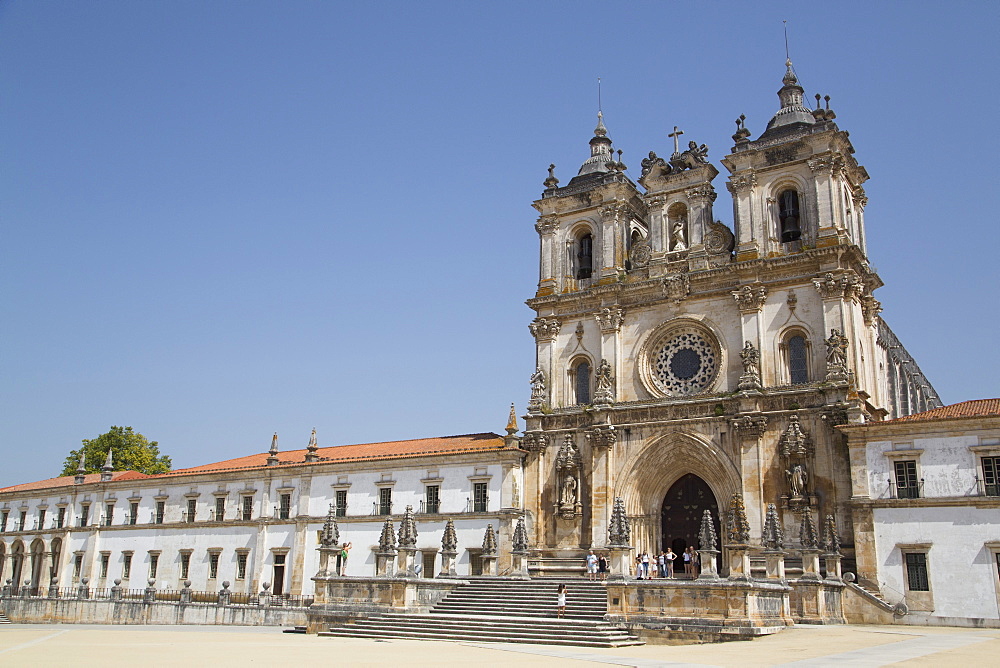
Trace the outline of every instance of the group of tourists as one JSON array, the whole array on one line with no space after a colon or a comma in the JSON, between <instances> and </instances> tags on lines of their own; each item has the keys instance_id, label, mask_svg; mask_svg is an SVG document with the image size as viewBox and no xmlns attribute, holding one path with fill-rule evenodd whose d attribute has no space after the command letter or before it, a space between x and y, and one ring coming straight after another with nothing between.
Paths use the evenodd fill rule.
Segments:
<instances>
[{"instance_id":1,"label":"group of tourists","mask_svg":"<svg viewBox=\"0 0 1000 668\"><path fill-rule=\"evenodd\" d=\"M659 555L651 555L645 551L636 556L635 571L636 579L649 579L660 578L671 579L675 578L675 563L679 557L683 565L683 570L685 577L696 578L698 567L698 554L693 547L687 547L680 556L668 547L665 551L661 551Z\"/></svg>"},{"instance_id":2,"label":"group of tourists","mask_svg":"<svg viewBox=\"0 0 1000 668\"><path fill-rule=\"evenodd\" d=\"M586 564L587 576L589 580L598 580L605 581L609 572L609 564L606 554L597 555L592 549L586 557Z\"/></svg>"}]
</instances>

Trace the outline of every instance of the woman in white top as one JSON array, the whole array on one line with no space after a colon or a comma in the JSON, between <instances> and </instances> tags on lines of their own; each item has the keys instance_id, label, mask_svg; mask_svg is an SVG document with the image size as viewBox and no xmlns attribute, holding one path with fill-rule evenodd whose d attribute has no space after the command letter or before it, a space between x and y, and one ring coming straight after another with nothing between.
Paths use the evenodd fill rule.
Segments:
<instances>
[{"instance_id":1,"label":"woman in white top","mask_svg":"<svg viewBox=\"0 0 1000 668\"><path fill-rule=\"evenodd\" d=\"M561 618L566 616L565 615L567 588L566 584L560 583L557 589L557 617Z\"/></svg>"}]
</instances>

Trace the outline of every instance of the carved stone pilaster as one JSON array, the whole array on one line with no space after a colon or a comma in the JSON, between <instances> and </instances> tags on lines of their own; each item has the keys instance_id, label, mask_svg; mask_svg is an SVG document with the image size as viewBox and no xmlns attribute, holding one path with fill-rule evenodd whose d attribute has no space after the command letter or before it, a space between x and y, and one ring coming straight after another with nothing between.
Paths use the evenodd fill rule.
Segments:
<instances>
[{"instance_id":1,"label":"carved stone pilaster","mask_svg":"<svg viewBox=\"0 0 1000 668\"><path fill-rule=\"evenodd\" d=\"M549 442L548 436L544 433L540 432L530 432L525 434L521 441L521 447L530 452L537 452L542 451L548 446Z\"/></svg>"},{"instance_id":2,"label":"carved stone pilaster","mask_svg":"<svg viewBox=\"0 0 1000 668\"><path fill-rule=\"evenodd\" d=\"M759 313L765 303L768 292L767 288L759 282L749 285L745 285L737 290L732 292L732 294L737 303L741 314Z\"/></svg>"},{"instance_id":3,"label":"carved stone pilaster","mask_svg":"<svg viewBox=\"0 0 1000 668\"><path fill-rule=\"evenodd\" d=\"M674 303L678 303L690 295L690 284L688 275L680 273L669 275L663 278L661 283L664 296L674 301Z\"/></svg>"},{"instance_id":4,"label":"carved stone pilaster","mask_svg":"<svg viewBox=\"0 0 1000 668\"><path fill-rule=\"evenodd\" d=\"M882 311L881 303L870 294L862 297L861 300L862 313L865 324L870 327L873 324L875 317L879 315Z\"/></svg>"},{"instance_id":5,"label":"carved stone pilaster","mask_svg":"<svg viewBox=\"0 0 1000 668\"><path fill-rule=\"evenodd\" d=\"M752 170L743 170L732 175L727 183L727 188L732 194L736 194L748 191L757 185L756 171Z\"/></svg>"},{"instance_id":6,"label":"carved stone pilaster","mask_svg":"<svg viewBox=\"0 0 1000 668\"><path fill-rule=\"evenodd\" d=\"M586 431L586 437L593 447L606 450L612 448L617 441L617 433L613 425L600 425L592 427Z\"/></svg>"},{"instance_id":7,"label":"carved stone pilaster","mask_svg":"<svg viewBox=\"0 0 1000 668\"><path fill-rule=\"evenodd\" d=\"M612 222L616 220L628 210L628 206L623 202L612 202L601 207L600 212L603 221L608 222Z\"/></svg>"},{"instance_id":8,"label":"carved stone pilaster","mask_svg":"<svg viewBox=\"0 0 1000 668\"><path fill-rule=\"evenodd\" d=\"M837 298L850 299L860 298L865 291L864 282L852 271L846 271L838 275L827 273L812 279L814 285L824 299L833 299Z\"/></svg>"},{"instance_id":9,"label":"carved stone pilaster","mask_svg":"<svg viewBox=\"0 0 1000 668\"><path fill-rule=\"evenodd\" d=\"M743 440L758 439L762 437L766 429L768 418L764 415L742 415L731 420L730 423L737 436Z\"/></svg>"},{"instance_id":10,"label":"carved stone pilaster","mask_svg":"<svg viewBox=\"0 0 1000 668\"><path fill-rule=\"evenodd\" d=\"M531 333L535 338L537 342L549 341L553 341L558 334L561 324L559 320L555 318L536 317L529 325L529 329Z\"/></svg>"},{"instance_id":11,"label":"carved stone pilaster","mask_svg":"<svg viewBox=\"0 0 1000 668\"><path fill-rule=\"evenodd\" d=\"M601 308L595 317L599 324L601 331L606 334L614 333L619 331L624 321L625 311L619 306L615 305L610 307Z\"/></svg>"},{"instance_id":12,"label":"carved stone pilaster","mask_svg":"<svg viewBox=\"0 0 1000 668\"><path fill-rule=\"evenodd\" d=\"M558 216L551 214L539 216L535 226L536 231L541 235L551 235L558 229L559 223Z\"/></svg>"}]
</instances>

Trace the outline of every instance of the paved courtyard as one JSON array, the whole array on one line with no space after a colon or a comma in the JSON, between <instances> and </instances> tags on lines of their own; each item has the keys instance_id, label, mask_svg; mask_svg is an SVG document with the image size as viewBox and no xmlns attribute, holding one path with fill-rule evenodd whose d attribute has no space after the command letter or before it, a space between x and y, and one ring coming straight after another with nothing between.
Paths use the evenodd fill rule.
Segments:
<instances>
[{"instance_id":1,"label":"paved courtyard","mask_svg":"<svg viewBox=\"0 0 1000 668\"><path fill-rule=\"evenodd\" d=\"M977 629L861 626L825 627L799 626L759 640L711 645L630 647L611 649L595 649L509 644L478 644L399 640L377 641L284 634L271 627L37 625L12 625L0 627L0 665L61 666L196 666L295 665L448 666L452 665L589 666L600 664L649 668L660 666L771 666L1000 665L1000 629Z\"/></svg>"}]
</instances>

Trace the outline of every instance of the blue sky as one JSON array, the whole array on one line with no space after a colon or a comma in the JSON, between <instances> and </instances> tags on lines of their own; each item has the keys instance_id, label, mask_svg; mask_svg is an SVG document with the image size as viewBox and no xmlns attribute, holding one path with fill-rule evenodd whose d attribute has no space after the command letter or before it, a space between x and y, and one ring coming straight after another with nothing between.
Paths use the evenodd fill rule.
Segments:
<instances>
[{"instance_id":1,"label":"blue sky","mask_svg":"<svg viewBox=\"0 0 1000 668\"><path fill-rule=\"evenodd\" d=\"M877 292L886 318L947 403L998 395L998 209L998 4L985 2L777 3L571 2L442 3L228 2L56 2L16 0L0 4L0 144L0 486L57 475L67 451L114 425L128 425L156 440L178 468L266 450L275 431L282 449L303 448L314 426L323 445L502 430L511 401L523 412L534 359L527 306L537 280L537 237L530 202L539 196L550 161L565 184L587 156L596 114L596 78L602 77L606 125L634 180L648 150L669 153L671 127L710 147L715 164L732 146L733 120L743 112L755 137L776 109L784 58L781 20L788 19L792 57L807 96L827 93L867 170L869 254L886 285ZM732 225L731 202L720 175L715 216Z\"/></svg>"}]
</instances>

